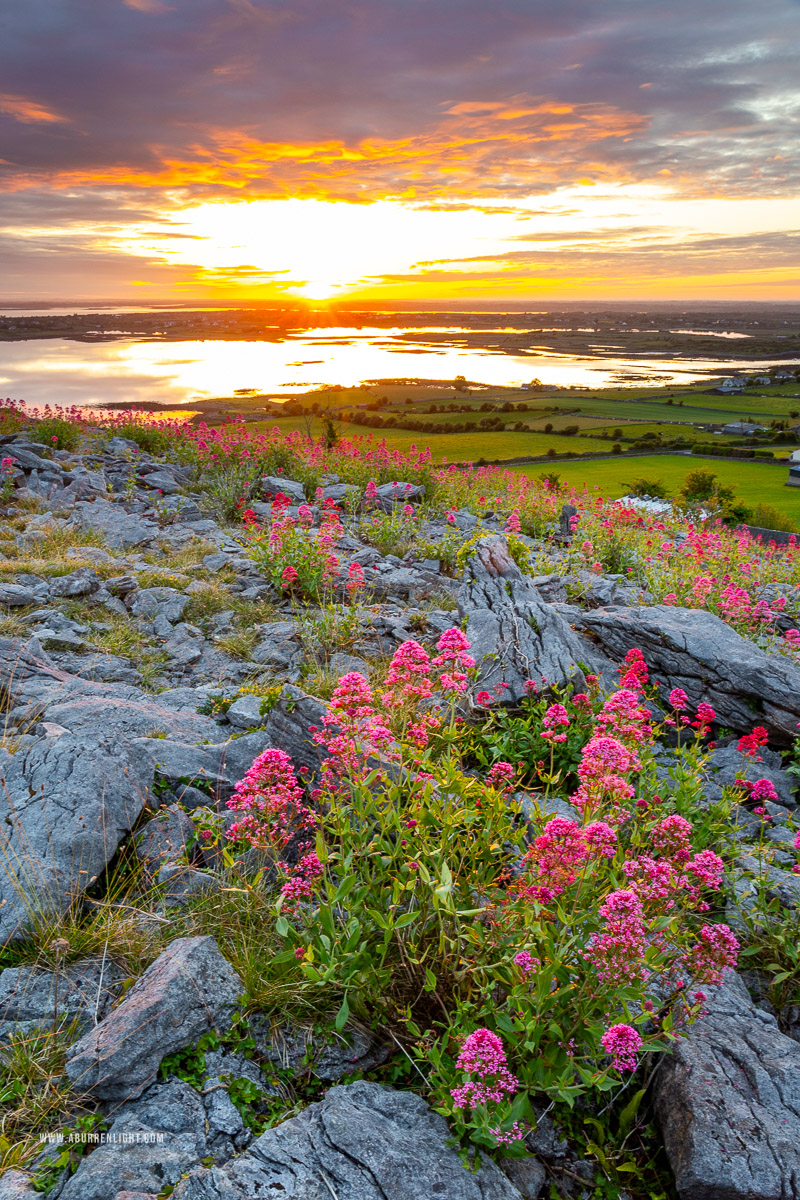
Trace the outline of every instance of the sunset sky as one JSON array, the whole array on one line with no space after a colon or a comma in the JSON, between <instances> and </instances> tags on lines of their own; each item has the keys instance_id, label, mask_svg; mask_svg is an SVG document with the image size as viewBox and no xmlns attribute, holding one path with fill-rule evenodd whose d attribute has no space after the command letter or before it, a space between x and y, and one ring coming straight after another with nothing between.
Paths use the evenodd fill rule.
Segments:
<instances>
[{"instance_id":1,"label":"sunset sky","mask_svg":"<svg viewBox=\"0 0 800 1200\"><path fill-rule=\"evenodd\" d=\"M425 300L546 302L606 299L800 300L800 68L799 0L305 0L27 0L2 6L0 29L0 303L53 300L330 299L358 303Z\"/></svg>"}]
</instances>

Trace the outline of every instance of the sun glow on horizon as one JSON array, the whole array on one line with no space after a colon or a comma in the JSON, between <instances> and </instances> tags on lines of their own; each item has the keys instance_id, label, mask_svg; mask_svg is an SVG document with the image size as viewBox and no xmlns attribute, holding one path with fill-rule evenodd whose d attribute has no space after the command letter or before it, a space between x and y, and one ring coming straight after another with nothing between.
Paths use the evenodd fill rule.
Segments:
<instances>
[{"instance_id":1,"label":"sun glow on horizon","mask_svg":"<svg viewBox=\"0 0 800 1200\"><path fill-rule=\"evenodd\" d=\"M626 253L652 249L653 240L677 255L687 241L720 235L791 229L792 203L778 198L761 200L681 199L652 184L562 188L548 195L490 204L483 202L434 205L390 199L366 203L313 199L209 201L173 211L159 230L144 224L111 241L114 248L149 262L187 268L185 287L201 284L213 293L230 296L290 296L318 302L382 294L399 298L460 296L470 292L481 296L574 294L597 282L630 286L630 276L623 272ZM656 297L672 275L688 278L677 262L669 274L637 272L637 281ZM740 267L721 280L710 262L705 266L709 285L724 288L753 276ZM590 255L598 251L619 255L620 267L605 268L605 280L596 278ZM764 272L775 283L781 283L780 273Z\"/></svg>"}]
</instances>

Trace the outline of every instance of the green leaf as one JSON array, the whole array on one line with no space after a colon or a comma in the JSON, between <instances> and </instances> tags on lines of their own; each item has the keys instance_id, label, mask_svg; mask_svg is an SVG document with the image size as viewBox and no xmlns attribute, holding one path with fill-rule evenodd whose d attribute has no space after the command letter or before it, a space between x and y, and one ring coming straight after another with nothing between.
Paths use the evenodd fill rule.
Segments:
<instances>
[{"instance_id":1,"label":"green leaf","mask_svg":"<svg viewBox=\"0 0 800 1200\"><path fill-rule=\"evenodd\" d=\"M284 916L281 916L277 919L275 928L277 933L281 938L285 938L287 936L289 929L289 924L287 920Z\"/></svg>"},{"instance_id":2,"label":"green leaf","mask_svg":"<svg viewBox=\"0 0 800 1200\"><path fill-rule=\"evenodd\" d=\"M415 921L419 915L417 911L414 911L403 914L394 924L394 929L401 929L407 927Z\"/></svg>"},{"instance_id":3,"label":"green leaf","mask_svg":"<svg viewBox=\"0 0 800 1200\"><path fill-rule=\"evenodd\" d=\"M350 1013L347 995L345 994L344 998L335 1019L335 1027L338 1032L342 1031L348 1020Z\"/></svg>"},{"instance_id":4,"label":"green leaf","mask_svg":"<svg viewBox=\"0 0 800 1200\"><path fill-rule=\"evenodd\" d=\"M627 1133L633 1123L640 1106L645 1093L645 1089L641 1089L635 1093L619 1114L619 1124L621 1133Z\"/></svg>"}]
</instances>

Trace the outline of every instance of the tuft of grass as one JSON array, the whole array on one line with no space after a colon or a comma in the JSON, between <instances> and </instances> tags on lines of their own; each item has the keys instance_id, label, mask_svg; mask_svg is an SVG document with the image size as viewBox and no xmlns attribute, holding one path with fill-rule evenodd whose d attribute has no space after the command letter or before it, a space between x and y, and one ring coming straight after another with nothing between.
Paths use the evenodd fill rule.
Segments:
<instances>
[{"instance_id":1,"label":"tuft of grass","mask_svg":"<svg viewBox=\"0 0 800 1200\"><path fill-rule=\"evenodd\" d=\"M275 932L274 886L269 871L248 872L234 863L230 863L220 871L222 885L220 889L190 897L186 907L176 919L184 922L185 932L171 936L186 936L192 934L209 934L215 937L222 952L237 972L245 985L244 1002L247 1009L303 1017L317 1012L319 1005L319 996L312 1000L312 987L304 977L299 965L290 962L278 972L272 963L282 944Z\"/></svg>"},{"instance_id":2,"label":"tuft of grass","mask_svg":"<svg viewBox=\"0 0 800 1200\"><path fill-rule=\"evenodd\" d=\"M102 623L111 627L104 630L93 630L88 637L92 645L102 652L107 654L137 659L151 644L147 636L125 617L108 611Z\"/></svg>"},{"instance_id":3,"label":"tuft of grass","mask_svg":"<svg viewBox=\"0 0 800 1200\"><path fill-rule=\"evenodd\" d=\"M224 635L217 639L216 645L225 653L233 657L248 659L258 643L259 637L255 629L243 629Z\"/></svg>"},{"instance_id":4,"label":"tuft of grass","mask_svg":"<svg viewBox=\"0 0 800 1200\"><path fill-rule=\"evenodd\" d=\"M156 567L162 564L164 557L168 558L170 568L179 571L196 571L202 569L202 558L217 551L213 543L201 538L193 538L177 550L165 542L160 543L158 553L150 551L143 555L144 561Z\"/></svg>"},{"instance_id":5,"label":"tuft of grass","mask_svg":"<svg viewBox=\"0 0 800 1200\"><path fill-rule=\"evenodd\" d=\"M192 594L184 616L185 620L195 623L202 621L220 612L234 609L235 596L229 589L224 581L216 579L205 582L202 590L199 589Z\"/></svg>"},{"instance_id":6,"label":"tuft of grass","mask_svg":"<svg viewBox=\"0 0 800 1200\"><path fill-rule=\"evenodd\" d=\"M326 701L330 700L339 681L339 675L326 667L317 667L302 678L302 686L305 691L318 698Z\"/></svg>"},{"instance_id":7,"label":"tuft of grass","mask_svg":"<svg viewBox=\"0 0 800 1200\"><path fill-rule=\"evenodd\" d=\"M79 1031L74 1024L63 1028L42 1028L31 1032L12 1034L0 1047L0 1175L9 1168L24 1165L41 1151L43 1134L56 1130L65 1123L68 1111L73 1114L82 1104L82 1098L75 1092L64 1074L68 1048L76 1040Z\"/></svg>"}]
</instances>

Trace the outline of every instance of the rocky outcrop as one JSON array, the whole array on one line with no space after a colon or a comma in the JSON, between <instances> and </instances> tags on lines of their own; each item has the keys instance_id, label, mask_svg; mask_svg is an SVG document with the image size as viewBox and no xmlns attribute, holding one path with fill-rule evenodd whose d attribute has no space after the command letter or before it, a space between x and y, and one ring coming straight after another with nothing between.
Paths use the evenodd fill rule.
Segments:
<instances>
[{"instance_id":1,"label":"rocky outcrop","mask_svg":"<svg viewBox=\"0 0 800 1200\"><path fill-rule=\"evenodd\" d=\"M479 1170L468 1170L449 1143L447 1123L417 1096L365 1081L331 1088L320 1103L313 1104L297 1116L263 1133L246 1152L221 1168L196 1167L175 1188L172 1200L249 1200L253 1197L293 1197L297 1200L325 1200L335 1196L342 1200L521 1200L521 1194L489 1157L482 1157Z\"/></svg>"},{"instance_id":2,"label":"rocky outcrop","mask_svg":"<svg viewBox=\"0 0 800 1200\"><path fill-rule=\"evenodd\" d=\"M467 622L465 631L480 672L477 688L491 690L503 683L507 686L499 695L499 701L516 703L526 695L525 683L532 679L536 685L562 683L569 679L583 680L580 664L594 661L594 656L590 648L578 638L563 617L543 601L531 578L523 573L511 557L506 540L501 534L480 539L465 567L464 582L458 595L459 616Z\"/></svg>"},{"instance_id":3,"label":"rocky outcrop","mask_svg":"<svg viewBox=\"0 0 800 1200\"><path fill-rule=\"evenodd\" d=\"M104 870L141 811L153 776L143 759L130 754L125 744L96 732L94 737L64 733L55 738L40 737L28 748L0 758L0 859L4 868L0 873L0 941L22 933L31 922L50 914L63 912Z\"/></svg>"},{"instance_id":4,"label":"rocky outcrop","mask_svg":"<svg viewBox=\"0 0 800 1200\"><path fill-rule=\"evenodd\" d=\"M43 1026L51 1029L75 1023L81 1031L101 1020L119 994L124 972L113 960L98 958L69 963L57 970L47 970L28 964L7 968L0 973L0 1039L16 1034L23 1034Z\"/></svg>"},{"instance_id":5,"label":"rocky outcrop","mask_svg":"<svg viewBox=\"0 0 800 1200\"><path fill-rule=\"evenodd\" d=\"M579 629L589 635L607 657L618 663L631 648L640 648L653 678L661 683L664 693L675 687L685 690L693 706L702 701L713 705L720 722L738 732L748 731L757 723L784 741L795 736L800 715L800 668L785 656L769 655L710 612L659 605L650 607L601 608L586 612L579 618Z\"/></svg>"},{"instance_id":6,"label":"rocky outcrop","mask_svg":"<svg viewBox=\"0 0 800 1200\"><path fill-rule=\"evenodd\" d=\"M730 973L722 985L711 992L707 1015L696 1023L661 1064L655 1083L655 1107L681 1200L792 1200L800 1194L800 1045L779 1032L775 1018L754 1007L741 979Z\"/></svg>"},{"instance_id":7,"label":"rocky outcrop","mask_svg":"<svg viewBox=\"0 0 800 1200\"><path fill-rule=\"evenodd\" d=\"M153 1079L164 1057L193 1043L207 1030L227 1028L244 986L211 937L177 938L151 965L129 991L122 1003L71 1048L65 1072L77 1090L89 1092L101 1099L119 1101L137 1096Z\"/></svg>"}]
</instances>

